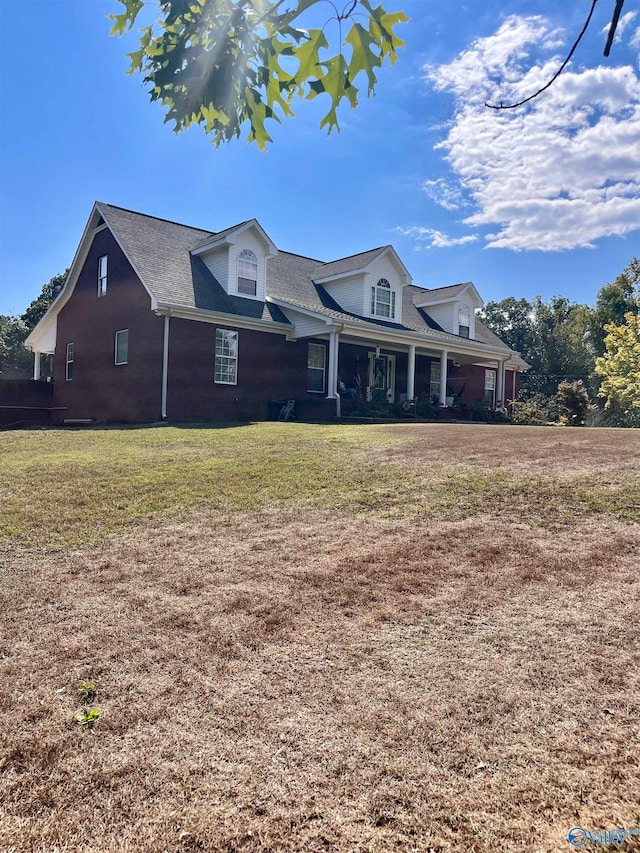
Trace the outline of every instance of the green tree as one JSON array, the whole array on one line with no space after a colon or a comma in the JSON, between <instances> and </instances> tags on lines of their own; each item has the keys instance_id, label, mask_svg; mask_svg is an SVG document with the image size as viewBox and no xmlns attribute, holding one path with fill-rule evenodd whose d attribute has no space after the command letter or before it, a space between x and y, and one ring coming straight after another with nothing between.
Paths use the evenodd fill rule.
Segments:
<instances>
[{"instance_id":1,"label":"green tree","mask_svg":"<svg viewBox=\"0 0 640 853\"><path fill-rule=\"evenodd\" d=\"M69 269L64 272L53 277L43 287L40 295L32 301L22 316L14 317L0 314L0 375L6 378L14 378L29 377L32 371L33 357L24 347L24 341L62 289L66 280ZM44 361L41 366L42 375L46 375L48 367Z\"/></svg>"},{"instance_id":2,"label":"green tree","mask_svg":"<svg viewBox=\"0 0 640 853\"><path fill-rule=\"evenodd\" d=\"M590 313L589 306L572 302L565 297L553 296L548 302L537 296L533 303L535 344L537 351L534 365L537 376L537 390L547 394L554 394L561 381L581 381L588 387L592 385L594 362L588 336Z\"/></svg>"},{"instance_id":3,"label":"green tree","mask_svg":"<svg viewBox=\"0 0 640 853\"><path fill-rule=\"evenodd\" d=\"M530 363L535 356L536 347L533 322L533 305L528 300L509 297L500 301L489 301L480 313L480 319L503 341L512 349L521 353L524 359Z\"/></svg>"},{"instance_id":4,"label":"green tree","mask_svg":"<svg viewBox=\"0 0 640 853\"><path fill-rule=\"evenodd\" d=\"M4 378L17 378L29 376L31 371L32 357L24 347L23 343L29 332L21 318L4 315L0 315L0 375Z\"/></svg>"},{"instance_id":5,"label":"green tree","mask_svg":"<svg viewBox=\"0 0 640 853\"><path fill-rule=\"evenodd\" d=\"M626 415L640 409L640 312L630 311L625 314L624 322L620 325L606 324L605 351L604 355L596 360L596 371L602 378L599 395L606 399L605 408L610 409L618 409ZM640 297L636 305L640 310Z\"/></svg>"},{"instance_id":6,"label":"green tree","mask_svg":"<svg viewBox=\"0 0 640 853\"><path fill-rule=\"evenodd\" d=\"M29 334L45 313L51 304L61 291L64 286L69 270L67 269L62 273L54 276L44 285L40 294L35 300L33 300L25 311L21 318L26 327Z\"/></svg>"},{"instance_id":7,"label":"green tree","mask_svg":"<svg viewBox=\"0 0 640 853\"><path fill-rule=\"evenodd\" d=\"M566 297L556 296L547 301L538 296L531 302L525 299L516 300L512 296L502 301L488 303L480 315L481 320L499 337L513 349L519 352L532 368L523 376L522 389L529 394L555 395L561 381L581 381L588 385L592 385L594 362L588 335L591 309L586 305L570 302Z\"/></svg>"},{"instance_id":8,"label":"green tree","mask_svg":"<svg viewBox=\"0 0 640 853\"><path fill-rule=\"evenodd\" d=\"M605 352L605 340L607 333L605 326L609 324L619 325L623 323L627 312L636 310L636 300L640 293L640 262L639 258L633 258L629 264L615 280L605 285L598 293L591 317L590 324L590 334L591 344L596 356L601 357Z\"/></svg>"},{"instance_id":9,"label":"green tree","mask_svg":"<svg viewBox=\"0 0 640 853\"><path fill-rule=\"evenodd\" d=\"M165 121L174 121L176 133L194 124L202 124L216 145L240 136L243 125L249 125L248 141L255 141L262 150L272 140L265 125L267 119L278 121L294 114L291 105L295 98L313 99L325 93L331 102L320 127L339 129L337 111L343 99L356 108L358 91L354 81L362 74L366 78L368 96L374 92L378 71L387 59L393 65L403 44L394 31L397 25L408 20L403 12L388 13L368 0L341 0L336 4L327 0L291 0L286 10L281 0L155 0L119 0L125 11L113 16L112 34L121 35L145 18L144 7L151 7L154 17L142 27L138 51L129 54L131 61L129 73L142 72L152 101L159 101L166 109ZM336 31L339 44L332 50L326 33ZM320 26L306 29L304 24L316 18Z\"/></svg>"}]
</instances>

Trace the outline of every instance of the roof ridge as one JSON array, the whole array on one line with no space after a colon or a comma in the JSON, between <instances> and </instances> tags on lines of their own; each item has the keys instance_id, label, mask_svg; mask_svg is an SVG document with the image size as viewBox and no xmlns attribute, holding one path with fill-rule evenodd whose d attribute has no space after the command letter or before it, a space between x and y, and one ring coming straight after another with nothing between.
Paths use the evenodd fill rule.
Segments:
<instances>
[{"instance_id":1,"label":"roof ridge","mask_svg":"<svg viewBox=\"0 0 640 853\"><path fill-rule=\"evenodd\" d=\"M104 202L97 200L96 204L135 214L141 216L176 225L193 230L198 230L205 234L215 234L219 232L203 229L198 226L192 226L187 224L146 213L106 202Z\"/></svg>"}]
</instances>

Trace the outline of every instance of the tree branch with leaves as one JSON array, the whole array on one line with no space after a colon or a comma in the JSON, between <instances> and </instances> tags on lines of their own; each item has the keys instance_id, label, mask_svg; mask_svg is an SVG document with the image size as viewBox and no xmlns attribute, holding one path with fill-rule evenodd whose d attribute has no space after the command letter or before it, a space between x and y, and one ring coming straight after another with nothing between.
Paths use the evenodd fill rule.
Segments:
<instances>
[{"instance_id":1,"label":"tree branch with leaves","mask_svg":"<svg viewBox=\"0 0 640 853\"><path fill-rule=\"evenodd\" d=\"M398 50L405 45L395 33L398 25L408 20L402 11L387 13L382 5L373 6L370 0L338 0L339 6L331 0L288 0L289 9L282 0L121 0L124 12L112 15L112 34L121 36L153 10L156 18L142 27L138 49L130 54L130 74L142 73L152 101L159 101L166 110L165 122L173 122L176 134L193 125L202 125L216 146L240 136L244 127L248 126L248 140L263 149L272 139L265 124L269 119L277 122L294 115L292 104L297 98L310 100L326 94L331 102L320 126L339 130L338 109L344 99L352 107L357 106L359 90L354 81L361 75L366 76L368 97L374 93L378 72L385 62L395 63ZM325 13L323 26L307 29L303 25L310 12ZM327 34L334 26L339 44L332 46Z\"/></svg>"}]
</instances>

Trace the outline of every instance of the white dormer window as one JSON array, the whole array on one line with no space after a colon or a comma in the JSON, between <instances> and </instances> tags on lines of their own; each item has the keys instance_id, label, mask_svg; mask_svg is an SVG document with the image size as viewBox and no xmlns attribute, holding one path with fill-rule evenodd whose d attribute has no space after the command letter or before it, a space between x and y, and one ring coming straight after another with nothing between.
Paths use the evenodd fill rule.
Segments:
<instances>
[{"instance_id":1,"label":"white dormer window","mask_svg":"<svg viewBox=\"0 0 640 853\"><path fill-rule=\"evenodd\" d=\"M372 287L371 300L371 315L392 319L395 317L395 292L392 291L390 283L387 279L381 278L376 285Z\"/></svg>"},{"instance_id":2,"label":"white dormer window","mask_svg":"<svg viewBox=\"0 0 640 853\"><path fill-rule=\"evenodd\" d=\"M258 264L256 255L251 250L245 249L239 253L238 260L238 293L244 295L256 297L257 292Z\"/></svg>"},{"instance_id":3,"label":"white dormer window","mask_svg":"<svg viewBox=\"0 0 640 853\"><path fill-rule=\"evenodd\" d=\"M468 338L470 337L470 310L468 306L464 305L459 308L458 315L458 334L463 337Z\"/></svg>"}]
</instances>

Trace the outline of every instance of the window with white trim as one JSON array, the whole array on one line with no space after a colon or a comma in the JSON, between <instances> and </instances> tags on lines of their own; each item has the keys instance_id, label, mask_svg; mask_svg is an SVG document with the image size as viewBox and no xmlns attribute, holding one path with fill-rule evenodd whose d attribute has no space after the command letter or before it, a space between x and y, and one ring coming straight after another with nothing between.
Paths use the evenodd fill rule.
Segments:
<instances>
[{"instance_id":1,"label":"window with white trim","mask_svg":"<svg viewBox=\"0 0 640 853\"><path fill-rule=\"evenodd\" d=\"M387 279L381 278L371 290L371 314L375 316L391 319L395 319L395 299L396 295Z\"/></svg>"},{"instance_id":2,"label":"window with white trim","mask_svg":"<svg viewBox=\"0 0 640 853\"><path fill-rule=\"evenodd\" d=\"M216 329L216 339L215 360L214 381L218 384L228 384L233 385L237 384L238 340L238 332L221 329Z\"/></svg>"},{"instance_id":3,"label":"window with white trim","mask_svg":"<svg viewBox=\"0 0 640 853\"><path fill-rule=\"evenodd\" d=\"M115 332L115 365L123 365L128 363L128 330L121 330Z\"/></svg>"},{"instance_id":4,"label":"window with white trim","mask_svg":"<svg viewBox=\"0 0 640 853\"><path fill-rule=\"evenodd\" d=\"M106 255L99 258L98 263L98 271L97 294L99 298L106 294L107 286L107 257Z\"/></svg>"},{"instance_id":5,"label":"window with white trim","mask_svg":"<svg viewBox=\"0 0 640 853\"><path fill-rule=\"evenodd\" d=\"M435 397L438 402L440 395L441 373L441 365L440 361L432 360L430 366L430 390L429 394L432 399Z\"/></svg>"},{"instance_id":6,"label":"window with white trim","mask_svg":"<svg viewBox=\"0 0 640 853\"><path fill-rule=\"evenodd\" d=\"M253 296L257 296L257 279L258 265L256 255L251 250L245 249L239 253L238 260L238 274L237 285L239 294Z\"/></svg>"},{"instance_id":7,"label":"window with white trim","mask_svg":"<svg viewBox=\"0 0 640 853\"><path fill-rule=\"evenodd\" d=\"M309 392L324 393L325 387L326 345L309 343L308 348L307 381L307 389Z\"/></svg>"},{"instance_id":8,"label":"window with white trim","mask_svg":"<svg viewBox=\"0 0 640 853\"><path fill-rule=\"evenodd\" d=\"M485 381L484 402L492 406L495 405L496 375L496 370L490 369L485 369Z\"/></svg>"},{"instance_id":9,"label":"window with white trim","mask_svg":"<svg viewBox=\"0 0 640 853\"><path fill-rule=\"evenodd\" d=\"M463 337L468 338L470 337L470 310L468 306L464 305L459 308L458 315L458 334Z\"/></svg>"},{"instance_id":10,"label":"window with white trim","mask_svg":"<svg viewBox=\"0 0 640 853\"><path fill-rule=\"evenodd\" d=\"M66 381L70 381L73 379L74 357L74 344L69 342L66 346L65 373L65 377Z\"/></svg>"}]
</instances>

